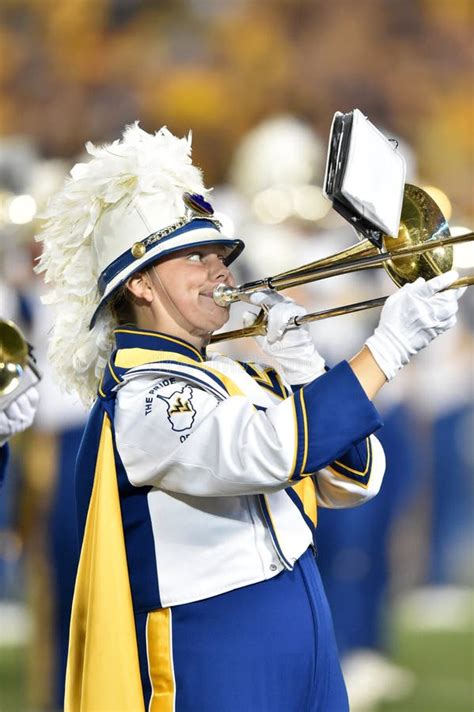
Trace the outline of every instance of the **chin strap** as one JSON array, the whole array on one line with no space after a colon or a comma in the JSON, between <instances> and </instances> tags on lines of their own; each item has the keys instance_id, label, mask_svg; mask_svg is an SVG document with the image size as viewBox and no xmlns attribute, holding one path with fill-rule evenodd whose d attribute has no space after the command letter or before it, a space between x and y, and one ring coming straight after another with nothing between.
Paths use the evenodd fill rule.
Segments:
<instances>
[{"instance_id":1,"label":"chin strap","mask_svg":"<svg viewBox=\"0 0 474 712\"><path fill-rule=\"evenodd\" d=\"M153 265L153 272L160 287L161 288L171 310L171 315L180 326L185 328L187 327L181 323L184 317L168 291L165 286L157 270L157 265Z\"/></svg>"}]
</instances>

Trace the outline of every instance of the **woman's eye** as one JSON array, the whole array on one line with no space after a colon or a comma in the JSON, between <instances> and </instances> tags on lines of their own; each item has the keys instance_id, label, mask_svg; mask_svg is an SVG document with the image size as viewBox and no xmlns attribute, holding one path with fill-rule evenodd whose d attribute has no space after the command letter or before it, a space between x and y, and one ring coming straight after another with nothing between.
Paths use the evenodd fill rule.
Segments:
<instances>
[{"instance_id":1,"label":"woman's eye","mask_svg":"<svg viewBox=\"0 0 474 712\"><path fill-rule=\"evenodd\" d=\"M202 258L201 254L199 253L192 253L187 256L187 259L190 261L196 262L200 262Z\"/></svg>"}]
</instances>

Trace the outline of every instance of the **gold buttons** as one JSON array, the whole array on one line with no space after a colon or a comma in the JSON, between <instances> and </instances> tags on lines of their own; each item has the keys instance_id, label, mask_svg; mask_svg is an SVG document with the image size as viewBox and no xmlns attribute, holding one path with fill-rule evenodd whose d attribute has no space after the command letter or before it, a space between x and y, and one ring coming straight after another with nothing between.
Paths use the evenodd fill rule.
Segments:
<instances>
[{"instance_id":1,"label":"gold buttons","mask_svg":"<svg viewBox=\"0 0 474 712\"><path fill-rule=\"evenodd\" d=\"M146 248L144 244L141 242L135 242L131 248L131 252L134 258L138 259L144 256L146 252Z\"/></svg>"}]
</instances>

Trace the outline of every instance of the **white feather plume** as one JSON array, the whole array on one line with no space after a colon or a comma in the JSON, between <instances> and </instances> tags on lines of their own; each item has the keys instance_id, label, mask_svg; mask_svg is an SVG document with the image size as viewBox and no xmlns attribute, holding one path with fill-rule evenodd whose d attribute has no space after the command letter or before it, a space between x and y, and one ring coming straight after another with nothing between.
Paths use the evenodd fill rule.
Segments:
<instances>
[{"instance_id":1,"label":"white feather plume","mask_svg":"<svg viewBox=\"0 0 474 712\"><path fill-rule=\"evenodd\" d=\"M75 164L61 191L51 199L43 216L44 224L36 239L43 242L43 253L36 268L37 272L44 273L45 283L52 288L44 298L45 303L54 305L56 312L55 324L49 348L49 357L60 385L69 392L75 391L88 406L96 396L97 388L112 347L114 322L109 309L103 309L93 329L89 330L90 320L99 302L98 279L100 271L96 261L93 241L94 229L103 211L126 198L132 200L141 194L163 193L178 205L184 191L205 193L200 170L191 163L191 133L185 138L176 138L165 126L154 134L145 133L137 123L126 127L121 140L100 147L87 142L86 148L91 158L88 163Z\"/></svg>"}]
</instances>

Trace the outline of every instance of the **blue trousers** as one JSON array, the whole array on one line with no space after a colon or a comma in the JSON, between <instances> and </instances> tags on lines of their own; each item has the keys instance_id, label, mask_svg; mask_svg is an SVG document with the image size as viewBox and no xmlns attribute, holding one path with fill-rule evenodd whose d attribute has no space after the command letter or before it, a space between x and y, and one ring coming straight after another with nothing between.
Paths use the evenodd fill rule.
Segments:
<instances>
[{"instance_id":1,"label":"blue trousers","mask_svg":"<svg viewBox=\"0 0 474 712\"><path fill-rule=\"evenodd\" d=\"M153 660L163 663L168 643L165 638L153 637L151 621L153 616L164 612L136 613L136 622L145 706L153 712L156 707L149 700L158 700L172 678L174 712L349 712L348 702L339 662L330 612L312 550L310 548L298 561L293 571L284 571L271 580L248 586L205 600L168 609L169 627L169 650L172 660L168 668L168 680L160 678L159 667Z\"/></svg>"}]
</instances>

